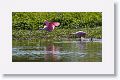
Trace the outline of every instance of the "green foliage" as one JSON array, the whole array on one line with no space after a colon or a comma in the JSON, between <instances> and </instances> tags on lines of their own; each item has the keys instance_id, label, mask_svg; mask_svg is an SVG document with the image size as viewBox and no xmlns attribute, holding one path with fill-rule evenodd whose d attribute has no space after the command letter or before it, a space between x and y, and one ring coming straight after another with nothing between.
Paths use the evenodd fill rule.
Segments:
<instances>
[{"instance_id":1,"label":"green foliage","mask_svg":"<svg viewBox=\"0 0 120 80\"><path fill-rule=\"evenodd\" d=\"M32 40L37 39L42 40L46 39L47 40L55 40L59 41L60 39L60 41L66 39L72 38L72 39L76 38L76 36L71 34L71 33L75 33L77 31L83 31L87 33L86 37L89 38L91 37L96 38L102 38L102 28L100 27L96 27L98 28L89 28L75 29L57 29L57 28L53 31L52 32L48 32L44 30L45 31L33 30L34 31L26 30L18 30L20 31L14 30L12 32L12 36L13 38L11 39L16 40Z\"/></svg>"},{"instance_id":2,"label":"green foliage","mask_svg":"<svg viewBox=\"0 0 120 80\"><path fill-rule=\"evenodd\" d=\"M12 15L12 29L15 30L38 30L39 27L43 28L43 24L45 20L52 21L60 22L62 24L57 28L62 29L74 29L78 28L76 29L85 28L96 28L94 27L102 26L102 13L100 12L13 12Z\"/></svg>"}]
</instances>

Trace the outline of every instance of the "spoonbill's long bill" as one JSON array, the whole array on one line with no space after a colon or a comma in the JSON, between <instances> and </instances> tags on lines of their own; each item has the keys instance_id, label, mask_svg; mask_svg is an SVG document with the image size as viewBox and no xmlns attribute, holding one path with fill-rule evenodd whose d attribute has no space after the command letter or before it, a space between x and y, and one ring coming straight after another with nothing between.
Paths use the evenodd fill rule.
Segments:
<instances>
[{"instance_id":1,"label":"spoonbill's long bill","mask_svg":"<svg viewBox=\"0 0 120 80\"><path fill-rule=\"evenodd\" d=\"M86 34L86 32L81 31L77 31L79 32L73 33L74 34L78 37L80 38L80 42L81 40L81 38L85 38Z\"/></svg>"},{"instance_id":2,"label":"spoonbill's long bill","mask_svg":"<svg viewBox=\"0 0 120 80\"><path fill-rule=\"evenodd\" d=\"M54 30L54 28L60 25L60 23L58 22L51 22L45 21L44 24L44 28L40 28L40 30L45 30L50 32Z\"/></svg>"}]
</instances>

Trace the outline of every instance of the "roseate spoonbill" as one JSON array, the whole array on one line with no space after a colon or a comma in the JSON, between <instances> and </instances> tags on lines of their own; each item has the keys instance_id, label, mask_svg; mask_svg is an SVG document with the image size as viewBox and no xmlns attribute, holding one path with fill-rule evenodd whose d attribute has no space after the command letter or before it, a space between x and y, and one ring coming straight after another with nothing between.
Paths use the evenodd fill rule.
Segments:
<instances>
[{"instance_id":1,"label":"roseate spoonbill","mask_svg":"<svg viewBox=\"0 0 120 80\"><path fill-rule=\"evenodd\" d=\"M46 21L45 20L44 25L45 23L44 28L40 28L39 30L45 30L50 32L54 30L54 28L60 25L60 23L58 22L50 22Z\"/></svg>"},{"instance_id":2,"label":"roseate spoonbill","mask_svg":"<svg viewBox=\"0 0 120 80\"><path fill-rule=\"evenodd\" d=\"M80 40L81 42L82 38L85 38L86 34L86 32L81 31L77 31L79 32L73 33L74 34L81 39Z\"/></svg>"}]
</instances>

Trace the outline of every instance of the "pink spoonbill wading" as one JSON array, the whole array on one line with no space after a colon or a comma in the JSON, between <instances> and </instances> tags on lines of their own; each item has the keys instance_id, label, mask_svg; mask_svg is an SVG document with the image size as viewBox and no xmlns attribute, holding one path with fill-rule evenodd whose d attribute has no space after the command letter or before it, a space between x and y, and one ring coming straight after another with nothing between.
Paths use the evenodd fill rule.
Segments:
<instances>
[{"instance_id":1,"label":"pink spoonbill wading","mask_svg":"<svg viewBox=\"0 0 120 80\"><path fill-rule=\"evenodd\" d=\"M83 37L84 39L86 35L86 32L80 31L76 32L71 34L74 34L81 39L80 40L81 42Z\"/></svg>"},{"instance_id":2,"label":"pink spoonbill wading","mask_svg":"<svg viewBox=\"0 0 120 80\"><path fill-rule=\"evenodd\" d=\"M40 28L39 30L45 30L50 32L54 30L54 28L60 25L60 23L58 22L50 22L46 21L45 20L44 25L45 23L44 28Z\"/></svg>"}]
</instances>

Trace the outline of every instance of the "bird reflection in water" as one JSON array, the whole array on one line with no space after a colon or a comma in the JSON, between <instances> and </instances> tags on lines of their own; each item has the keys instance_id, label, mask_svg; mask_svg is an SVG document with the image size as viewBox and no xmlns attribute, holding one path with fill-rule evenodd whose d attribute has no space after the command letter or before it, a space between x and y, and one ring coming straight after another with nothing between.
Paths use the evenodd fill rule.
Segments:
<instances>
[{"instance_id":1,"label":"bird reflection in water","mask_svg":"<svg viewBox=\"0 0 120 80\"><path fill-rule=\"evenodd\" d=\"M86 47L86 42L78 42L78 45L81 51L85 49Z\"/></svg>"},{"instance_id":2,"label":"bird reflection in water","mask_svg":"<svg viewBox=\"0 0 120 80\"><path fill-rule=\"evenodd\" d=\"M57 53L58 51L59 53L59 48L55 46L53 45L55 44L50 44L52 45L48 45L46 48L45 61L51 61L52 62L59 61L59 57Z\"/></svg>"}]
</instances>

